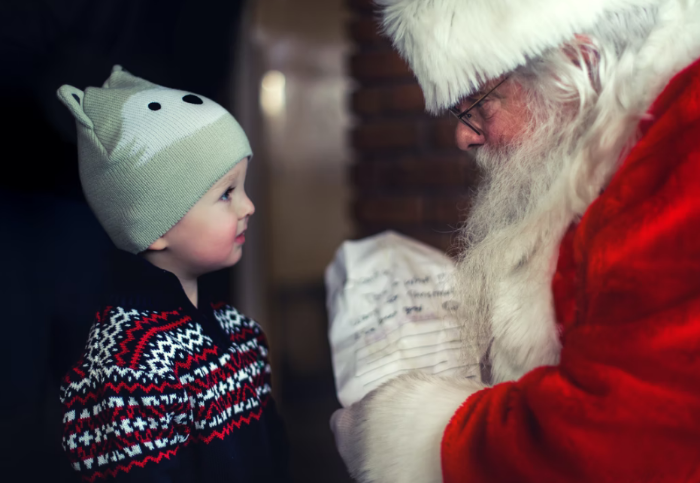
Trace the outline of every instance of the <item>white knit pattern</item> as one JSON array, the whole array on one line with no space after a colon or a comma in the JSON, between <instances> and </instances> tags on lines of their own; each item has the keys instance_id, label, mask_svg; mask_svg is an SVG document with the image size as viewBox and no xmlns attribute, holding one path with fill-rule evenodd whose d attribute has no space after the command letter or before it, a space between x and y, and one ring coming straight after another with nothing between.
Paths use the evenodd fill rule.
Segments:
<instances>
[{"instance_id":1,"label":"white knit pattern","mask_svg":"<svg viewBox=\"0 0 700 483\"><path fill-rule=\"evenodd\" d=\"M121 111L122 121L121 137L114 151L114 156L134 159L137 167L145 164L153 158L156 154L174 143L195 133L208 125L212 124L228 112L216 103L202 96L195 96L203 101L202 105L189 103L182 100L190 93L158 86L132 95L124 104ZM157 103L159 107L156 111L148 107L153 103Z\"/></svg>"}]
</instances>

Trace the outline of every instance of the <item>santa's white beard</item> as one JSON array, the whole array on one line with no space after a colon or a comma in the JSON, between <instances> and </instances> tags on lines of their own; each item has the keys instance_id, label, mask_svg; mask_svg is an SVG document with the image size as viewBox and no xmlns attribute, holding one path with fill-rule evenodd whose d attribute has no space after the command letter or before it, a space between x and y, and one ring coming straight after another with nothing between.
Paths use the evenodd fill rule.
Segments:
<instances>
[{"instance_id":1,"label":"santa's white beard","mask_svg":"<svg viewBox=\"0 0 700 483\"><path fill-rule=\"evenodd\" d=\"M565 48L556 49L518 69L508 82L519 82L525 93L530 116L527 129L509 146L483 146L474 154L485 175L466 224L460 232L461 252L457 273L457 288L462 299L463 341L469 359L477 353L491 370L491 383L516 379L537 366L557 363L561 349L555 316L551 284L557 261L560 241L568 227L582 215L599 194L637 138L636 129L639 121L663 86L636 71L633 51L619 50L614 43L579 39ZM575 63L569 55L579 52Z\"/></svg>"},{"instance_id":2,"label":"santa's white beard","mask_svg":"<svg viewBox=\"0 0 700 483\"><path fill-rule=\"evenodd\" d=\"M548 125L541 128L532 129L520 137L526 139L513 146L482 147L475 153L474 158L483 173L483 179L477 195L464 232L472 244L490 236L498 234L508 236L508 231L525 220L537 207L540 201L549 190L555 178L561 171L563 159L561 153L555 148L559 140L549 132Z\"/></svg>"},{"instance_id":3,"label":"santa's white beard","mask_svg":"<svg viewBox=\"0 0 700 483\"><path fill-rule=\"evenodd\" d=\"M519 136L520 141L508 146L480 147L474 156L484 173L484 179L476 196L466 224L461 231L463 254L458 266L458 285L463 303L463 335L469 354L476 352L490 365L493 382L517 378L535 366L557 363L560 347L552 307L550 284L556 260L558 244L572 217L562 196L567 195L561 188L571 150L578 136L572 125L576 116L564 104L553 106L551 102L538 103L535 99L531 106L531 127ZM562 123L568 123L571 129L562 129ZM488 357L484 353L490 345Z\"/></svg>"}]
</instances>

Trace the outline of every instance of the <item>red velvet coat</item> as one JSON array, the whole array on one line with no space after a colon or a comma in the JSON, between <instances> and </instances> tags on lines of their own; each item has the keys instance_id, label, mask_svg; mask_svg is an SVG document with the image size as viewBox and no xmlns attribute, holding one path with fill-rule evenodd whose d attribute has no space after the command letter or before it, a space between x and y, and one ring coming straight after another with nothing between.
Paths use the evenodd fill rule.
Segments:
<instances>
[{"instance_id":1,"label":"red velvet coat","mask_svg":"<svg viewBox=\"0 0 700 483\"><path fill-rule=\"evenodd\" d=\"M445 483L514 482L700 482L700 60L675 77L650 109L654 119L641 124L642 137L602 194L590 207L578 226L564 240L553 285L558 316L563 328L560 365L535 369L516 382L503 383L472 395L454 415L444 434L442 444L442 468Z\"/></svg>"}]
</instances>

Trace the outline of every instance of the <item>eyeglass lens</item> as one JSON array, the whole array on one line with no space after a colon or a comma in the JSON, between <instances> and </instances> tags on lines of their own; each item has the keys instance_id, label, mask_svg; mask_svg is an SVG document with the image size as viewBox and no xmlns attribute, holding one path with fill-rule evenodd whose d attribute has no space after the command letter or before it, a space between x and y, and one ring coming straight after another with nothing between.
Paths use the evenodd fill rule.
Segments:
<instances>
[{"instance_id":1,"label":"eyeglass lens","mask_svg":"<svg viewBox=\"0 0 700 483\"><path fill-rule=\"evenodd\" d=\"M472 117L470 111L474 109L478 104L509 78L505 77L492 88L480 97L474 102L465 110L460 112L456 107L449 108L449 111L461 122L467 126L472 130L478 135L481 135L480 131L476 129L473 125L466 120L467 119Z\"/></svg>"}]
</instances>

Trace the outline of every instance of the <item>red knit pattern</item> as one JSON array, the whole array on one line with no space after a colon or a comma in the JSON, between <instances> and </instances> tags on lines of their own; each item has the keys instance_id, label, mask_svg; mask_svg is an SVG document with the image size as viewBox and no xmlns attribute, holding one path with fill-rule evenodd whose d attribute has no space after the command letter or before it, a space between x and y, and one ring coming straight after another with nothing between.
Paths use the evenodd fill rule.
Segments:
<instances>
[{"instance_id":1,"label":"red knit pattern","mask_svg":"<svg viewBox=\"0 0 700 483\"><path fill-rule=\"evenodd\" d=\"M63 445L74 467L86 481L109 477L173 457L183 447L191 442L209 443L216 438L222 439L236 429L259 420L270 393L267 350L261 329L257 324L227 305L215 305L214 314L232 343L228 348L218 348L202 331L201 327L179 311L159 312L140 312L119 307L108 307L98 314L87 344L85 355L65 377L61 395L64 411Z\"/></svg>"}]
</instances>

